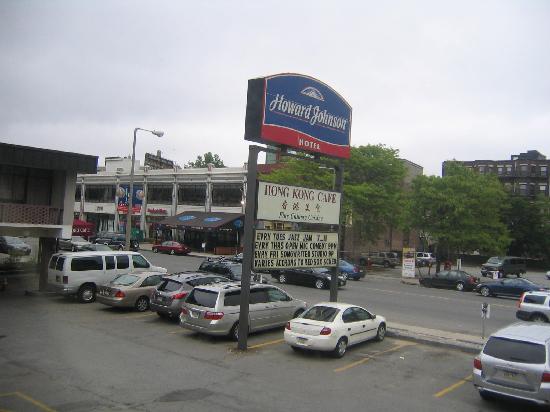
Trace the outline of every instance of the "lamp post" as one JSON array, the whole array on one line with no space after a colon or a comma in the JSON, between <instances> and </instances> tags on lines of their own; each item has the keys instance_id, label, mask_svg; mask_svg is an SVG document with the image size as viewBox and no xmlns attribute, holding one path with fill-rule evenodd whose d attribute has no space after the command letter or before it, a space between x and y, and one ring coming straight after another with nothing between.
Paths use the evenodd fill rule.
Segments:
<instances>
[{"instance_id":1,"label":"lamp post","mask_svg":"<svg viewBox=\"0 0 550 412\"><path fill-rule=\"evenodd\" d=\"M134 130L133 145L131 167L130 175L129 190L127 194L128 198L128 206L126 226L126 231L125 250L130 250L131 232L132 226L133 192L134 174L135 158L136 136L138 130L146 131L151 133L161 138L165 133L161 131L151 130L140 128L135 128Z\"/></svg>"}]
</instances>

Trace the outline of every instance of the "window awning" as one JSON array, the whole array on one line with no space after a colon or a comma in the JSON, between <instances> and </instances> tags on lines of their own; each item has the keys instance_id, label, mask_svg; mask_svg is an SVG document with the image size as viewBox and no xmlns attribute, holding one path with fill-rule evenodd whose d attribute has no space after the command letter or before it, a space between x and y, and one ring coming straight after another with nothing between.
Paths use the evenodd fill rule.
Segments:
<instances>
[{"instance_id":1,"label":"window awning","mask_svg":"<svg viewBox=\"0 0 550 412\"><path fill-rule=\"evenodd\" d=\"M238 229L244 226L244 214L236 213L212 212L187 211L165 219L158 224L175 228L184 228L207 231L230 225L234 229Z\"/></svg>"}]
</instances>

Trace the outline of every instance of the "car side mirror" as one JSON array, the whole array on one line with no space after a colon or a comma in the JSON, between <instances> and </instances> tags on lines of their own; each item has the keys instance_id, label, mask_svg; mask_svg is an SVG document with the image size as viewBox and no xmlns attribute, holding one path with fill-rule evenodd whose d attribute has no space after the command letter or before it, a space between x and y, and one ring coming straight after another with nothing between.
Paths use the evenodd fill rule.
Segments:
<instances>
[{"instance_id":1,"label":"car side mirror","mask_svg":"<svg viewBox=\"0 0 550 412\"><path fill-rule=\"evenodd\" d=\"M377 315L376 317L376 314L372 314L372 319L376 319Z\"/></svg>"}]
</instances>

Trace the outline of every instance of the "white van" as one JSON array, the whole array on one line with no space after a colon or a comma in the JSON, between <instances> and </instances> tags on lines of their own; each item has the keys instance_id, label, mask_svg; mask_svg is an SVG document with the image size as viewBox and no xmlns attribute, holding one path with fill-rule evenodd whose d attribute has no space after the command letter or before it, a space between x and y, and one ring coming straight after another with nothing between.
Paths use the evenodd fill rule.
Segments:
<instances>
[{"instance_id":1,"label":"white van","mask_svg":"<svg viewBox=\"0 0 550 412\"><path fill-rule=\"evenodd\" d=\"M115 251L89 251L91 252L59 253L52 255L49 263L48 274L48 288L58 293L66 295L77 295L80 302L86 303L95 301L97 287L110 281L120 274L124 274L135 271L152 271L166 273L167 269L153 266L144 256L137 252Z\"/></svg>"}]
</instances>

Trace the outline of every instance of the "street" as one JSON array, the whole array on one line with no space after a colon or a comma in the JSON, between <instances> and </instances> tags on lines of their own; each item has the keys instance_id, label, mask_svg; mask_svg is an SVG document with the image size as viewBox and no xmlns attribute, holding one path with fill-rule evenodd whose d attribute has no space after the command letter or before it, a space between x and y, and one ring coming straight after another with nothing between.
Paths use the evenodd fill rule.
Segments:
<instances>
[{"instance_id":1,"label":"street","mask_svg":"<svg viewBox=\"0 0 550 412\"><path fill-rule=\"evenodd\" d=\"M482 401L470 382L473 355L462 351L395 338L387 338L382 342L369 342L351 348L343 359L335 359L316 353L294 353L282 340L282 330L253 334L249 337L249 350L245 353L235 351L236 344L228 339L203 336L181 329L176 322L160 318L154 313L115 309L96 303L86 305L64 297L31 297L16 293L0 295L0 410L19 411L171 411L189 409L200 411L218 410L253 411L359 410L394 411L405 407L412 411L516 410L524 405ZM454 331L479 332L479 308L482 298L474 294L404 285L396 278L369 274L364 280L350 283L340 290L340 299L363 305L386 317L390 327L393 322ZM489 298L493 308L487 329L493 330L514 320L514 300ZM201 258L160 255L144 252L151 261L172 271L197 268ZM311 304L328 298L328 292L300 286L284 285L285 290Z\"/></svg>"}]
</instances>

